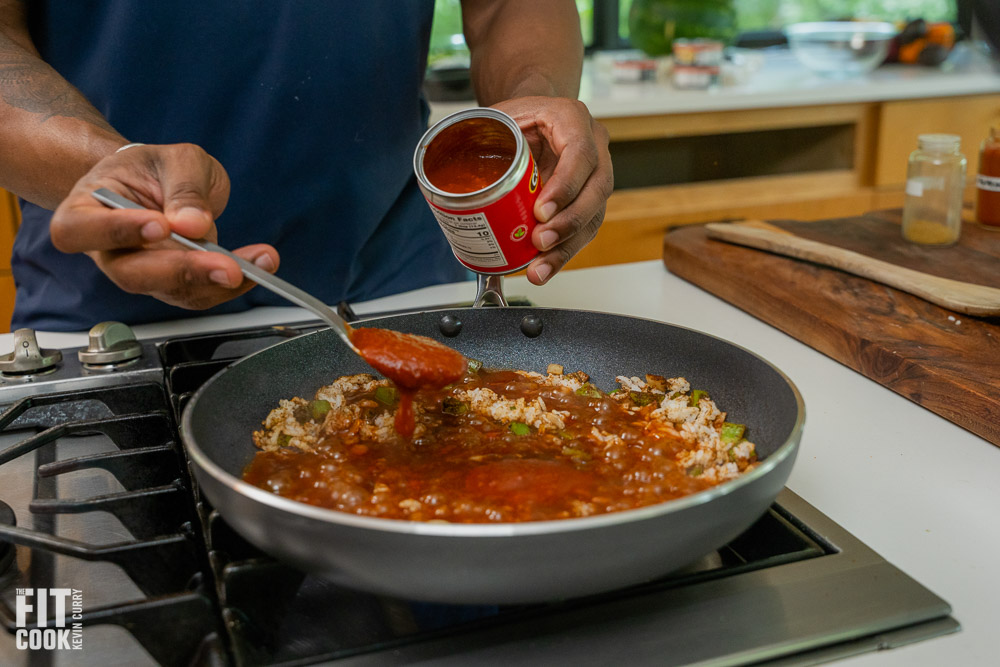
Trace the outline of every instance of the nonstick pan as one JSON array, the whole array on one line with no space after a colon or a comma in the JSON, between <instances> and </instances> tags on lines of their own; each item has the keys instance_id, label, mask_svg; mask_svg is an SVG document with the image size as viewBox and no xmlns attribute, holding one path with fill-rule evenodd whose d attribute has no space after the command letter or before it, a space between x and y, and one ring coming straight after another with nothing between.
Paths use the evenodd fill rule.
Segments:
<instances>
[{"instance_id":1,"label":"nonstick pan","mask_svg":"<svg viewBox=\"0 0 1000 667\"><path fill-rule=\"evenodd\" d=\"M203 385L189 402L182 417L182 436L201 490L228 523L247 540L280 560L349 587L404 599L469 604L506 604L548 601L577 597L643 582L685 566L736 537L765 512L790 475L804 423L804 405L798 390L782 372L750 351L710 335L656 321L592 312L522 307L438 310L377 319L363 324L433 337L490 366L543 372L549 363L587 372L599 388L612 390L616 375L686 377L694 388L704 389L728 414L728 420L748 424L747 436L757 445L761 463L746 475L693 495L634 510L565 520L503 524L456 524L415 522L364 517L297 503L240 481L242 471L256 453L251 434L281 398L308 396L340 375L372 371L327 329L290 339L232 364Z\"/></svg>"}]
</instances>

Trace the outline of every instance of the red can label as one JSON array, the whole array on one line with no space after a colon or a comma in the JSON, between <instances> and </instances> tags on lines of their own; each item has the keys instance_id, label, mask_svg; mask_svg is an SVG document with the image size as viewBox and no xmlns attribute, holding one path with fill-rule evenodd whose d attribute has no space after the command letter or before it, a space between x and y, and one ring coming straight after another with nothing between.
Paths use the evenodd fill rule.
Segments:
<instances>
[{"instance_id":1,"label":"red can label","mask_svg":"<svg viewBox=\"0 0 1000 667\"><path fill-rule=\"evenodd\" d=\"M519 270L528 264L538 253L531 241L531 233L537 223L533 211L540 184L538 170L533 157L529 155L527 169L518 183L508 192L496 201L475 209L457 210L444 208L429 201L432 211L450 244L457 259L468 268L481 273L507 273Z\"/></svg>"}]
</instances>

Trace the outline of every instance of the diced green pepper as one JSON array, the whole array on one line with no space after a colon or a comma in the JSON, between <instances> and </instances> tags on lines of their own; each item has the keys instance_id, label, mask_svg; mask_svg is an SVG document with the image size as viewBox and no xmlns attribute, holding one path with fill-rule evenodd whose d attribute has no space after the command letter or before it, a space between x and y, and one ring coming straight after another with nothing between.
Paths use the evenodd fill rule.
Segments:
<instances>
[{"instance_id":1,"label":"diced green pepper","mask_svg":"<svg viewBox=\"0 0 1000 667\"><path fill-rule=\"evenodd\" d=\"M283 433L278 436L277 443L279 447L286 447L290 445L291 436L285 433Z\"/></svg>"},{"instance_id":2,"label":"diced green pepper","mask_svg":"<svg viewBox=\"0 0 1000 667\"><path fill-rule=\"evenodd\" d=\"M648 405L656 400L656 396L650 393L635 391L630 391L629 396L634 403L640 407Z\"/></svg>"},{"instance_id":3,"label":"diced green pepper","mask_svg":"<svg viewBox=\"0 0 1000 667\"><path fill-rule=\"evenodd\" d=\"M590 383L586 383L576 390L575 393L580 396L591 398L601 398L603 395L601 391Z\"/></svg>"},{"instance_id":4,"label":"diced green pepper","mask_svg":"<svg viewBox=\"0 0 1000 667\"><path fill-rule=\"evenodd\" d=\"M732 423L728 422L723 422L720 432L720 439L723 443L730 444L734 444L738 442L743 438L746 428L745 424Z\"/></svg>"},{"instance_id":5,"label":"diced green pepper","mask_svg":"<svg viewBox=\"0 0 1000 667\"><path fill-rule=\"evenodd\" d=\"M608 392L608 395L615 395L624 391L621 387L618 387Z\"/></svg>"},{"instance_id":6,"label":"diced green pepper","mask_svg":"<svg viewBox=\"0 0 1000 667\"><path fill-rule=\"evenodd\" d=\"M573 436L568 432L564 430L560 430L557 434L560 438L565 440L569 440L573 439Z\"/></svg>"},{"instance_id":7,"label":"diced green pepper","mask_svg":"<svg viewBox=\"0 0 1000 667\"><path fill-rule=\"evenodd\" d=\"M509 427L510 431L517 435L521 436L530 434L532 430L528 424L521 422L514 421L510 423Z\"/></svg>"},{"instance_id":8,"label":"diced green pepper","mask_svg":"<svg viewBox=\"0 0 1000 667\"><path fill-rule=\"evenodd\" d=\"M696 477L701 475L704 471L702 465L696 465L687 470L688 476Z\"/></svg>"},{"instance_id":9,"label":"diced green pepper","mask_svg":"<svg viewBox=\"0 0 1000 667\"><path fill-rule=\"evenodd\" d=\"M313 419L317 421L323 420L325 416L331 409L331 405L328 400L318 399L310 402L309 406Z\"/></svg>"},{"instance_id":10,"label":"diced green pepper","mask_svg":"<svg viewBox=\"0 0 1000 667\"><path fill-rule=\"evenodd\" d=\"M561 451L563 455L568 456L572 458L579 459L583 461L588 461L592 458L588 453L576 448L567 447L563 447Z\"/></svg>"},{"instance_id":11,"label":"diced green pepper","mask_svg":"<svg viewBox=\"0 0 1000 667\"><path fill-rule=\"evenodd\" d=\"M728 449L728 457L731 462L736 462L737 460L737 456L735 450L735 445Z\"/></svg>"},{"instance_id":12,"label":"diced green pepper","mask_svg":"<svg viewBox=\"0 0 1000 667\"><path fill-rule=\"evenodd\" d=\"M398 402L398 392L394 387L388 386L380 386L376 388L374 396L377 401L387 406L392 407Z\"/></svg>"},{"instance_id":13,"label":"diced green pepper","mask_svg":"<svg viewBox=\"0 0 1000 667\"><path fill-rule=\"evenodd\" d=\"M690 407L697 407L699 404L702 398L708 398L708 394L707 391L701 390L695 390L691 392L689 403Z\"/></svg>"},{"instance_id":14,"label":"diced green pepper","mask_svg":"<svg viewBox=\"0 0 1000 667\"><path fill-rule=\"evenodd\" d=\"M468 359L468 371L471 373L477 373L482 368L483 364L480 360L474 359Z\"/></svg>"},{"instance_id":15,"label":"diced green pepper","mask_svg":"<svg viewBox=\"0 0 1000 667\"><path fill-rule=\"evenodd\" d=\"M470 405L453 397L444 397L442 404L442 412L455 416L463 414L468 411Z\"/></svg>"}]
</instances>

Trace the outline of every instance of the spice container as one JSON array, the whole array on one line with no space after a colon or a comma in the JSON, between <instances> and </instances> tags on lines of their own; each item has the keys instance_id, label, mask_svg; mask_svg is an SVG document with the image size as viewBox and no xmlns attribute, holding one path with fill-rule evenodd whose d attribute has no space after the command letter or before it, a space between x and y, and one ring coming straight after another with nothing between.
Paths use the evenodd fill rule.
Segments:
<instances>
[{"instance_id":1,"label":"spice container","mask_svg":"<svg viewBox=\"0 0 1000 667\"><path fill-rule=\"evenodd\" d=\"M482 274L507 274L524 268L539 252L531 242L531 233L537 222L532 211L541 186L538 169L524 136L516 122L508 115L492 108L472 108L451 114L427 130L414 153L414 168L420 188L458 260L469 269Z\"/></svg>"},{"instance_id":2,"label":"spice container","mask_svg":"<svg viewBox=\"0 0 1000 667\"><path fill-rule=\"evenodd\" d=\"M723 59L723 45L721 41L698 38L698 39L675 39L672 46L673 65L672 78L674 87L684 89L705 89L717 84Z\"/></svg>"},{"instance_id":3,"label":"spice container","mask_svg":"<svg viewBox=\"0 0 1000 667\"><path fill-rule=\"evenodd\" d=\"M979 163L976 184L976 221L989 228L1000 230L1000 131L995 127L990 129L989 135L982 143L979 156Z\"/></svg>"},{"instance_id":4,"label":"spice container","mask_svg":"<svg viewBox=\"0 0 1000 667\"><path fill-rule=\"evenodd\" d=\"M902 225L903 237L912 242L927 245L944 246L954 244L960 236L962 203L967 161L960 151L960 136L945 134L927 134L918 136L918 147L909 157Z\"/></svg>"}]
</instances>

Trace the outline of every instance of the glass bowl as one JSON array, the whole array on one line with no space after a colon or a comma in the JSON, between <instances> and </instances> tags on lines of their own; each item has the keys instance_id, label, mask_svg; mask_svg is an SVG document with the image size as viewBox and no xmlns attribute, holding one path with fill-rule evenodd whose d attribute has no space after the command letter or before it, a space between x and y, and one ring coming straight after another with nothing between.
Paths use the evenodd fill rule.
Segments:
<instances>
[{"instance_id":1,"label":"glass bowl","mask_svg":"<svg viewBox=\"0 0 1000 667\"><path fill-rule=\"evenodd\" d=\"M877 22L833 21L790 24L785 30L791 51L804 66L822 76L841 78L864 75L872 71L885 60L892 40L898 32L892 23Z\"/></svg>"}]
</instances>

